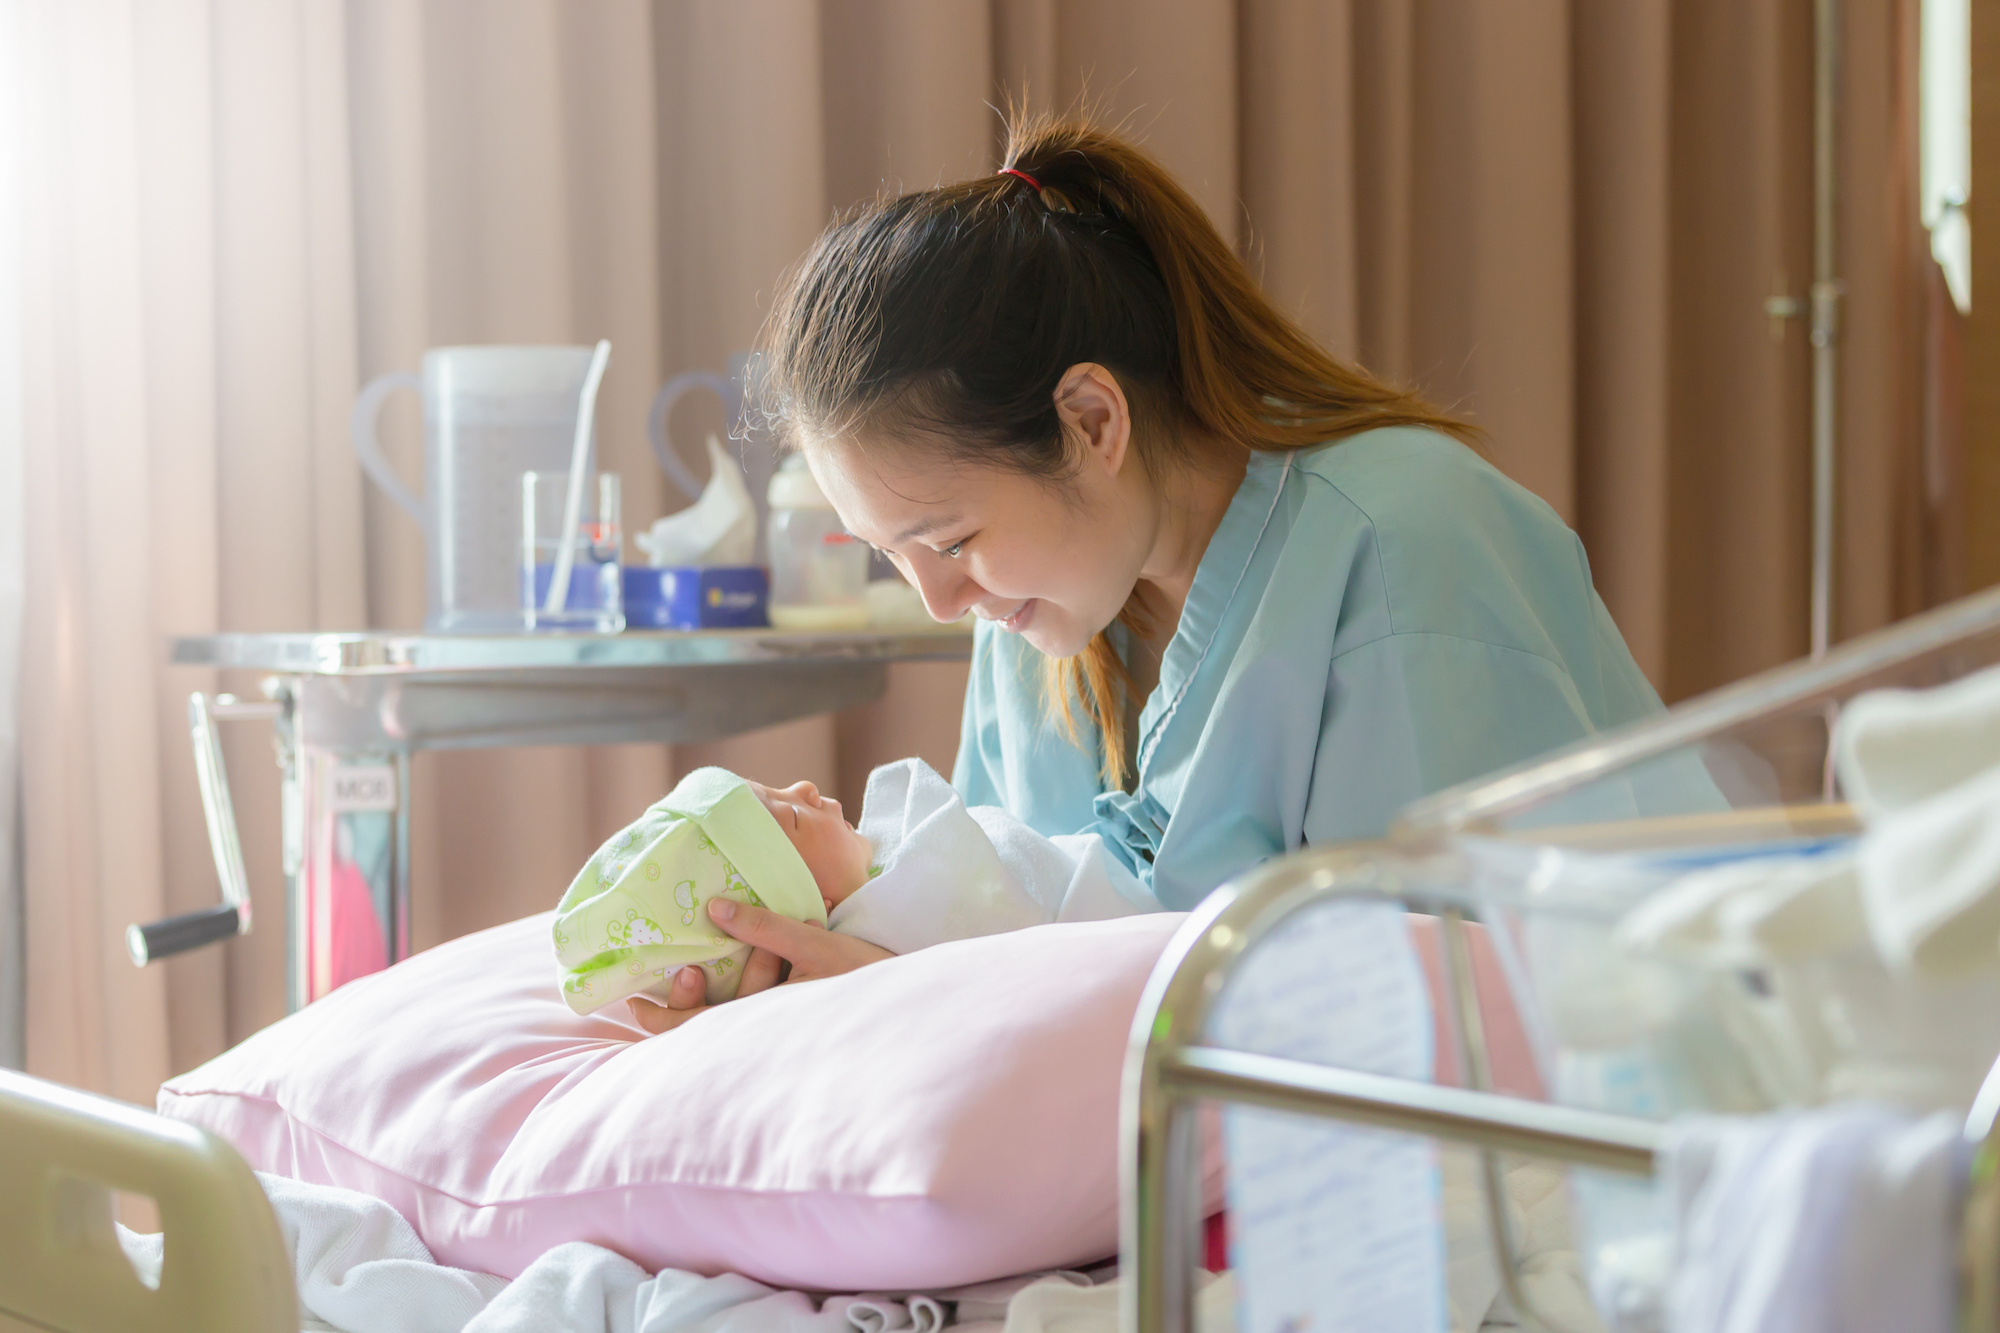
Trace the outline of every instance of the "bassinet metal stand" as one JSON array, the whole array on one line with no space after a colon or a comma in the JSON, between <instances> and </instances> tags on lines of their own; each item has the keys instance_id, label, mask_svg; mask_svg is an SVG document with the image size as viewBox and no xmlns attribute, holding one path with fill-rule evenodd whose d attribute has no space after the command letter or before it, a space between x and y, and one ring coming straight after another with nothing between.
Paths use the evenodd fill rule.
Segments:
<instances>
[{"instance_id":1,"label":"bassinet metal stand","mask_svg":"<svg viewBox=\"0 0 2000 1333\"><path fill-rule=\"evenodd\" d=\"M1270 863L1211 894L1170 943L1142 996L1127 1057L1122 1106L1124 1325L1128 1333L1190 1333L1201 1238L1197 1101L1251 1105L1471 1145L1480 1154L1485 1210L1503 1287L1519 1315L1538 1324L1517 1279L1496 1154L1504 1152L1636 1175L1650 1175L1664 1126L1657 1122L1495 1095L1462 922L1476 905L1449 865L1461 838L1472 835L1596 847L1686 845L1853 832L1853 812L1833 801L1519 832L1522 817L1548 813L1565 795L1776 717L1830 717L1848 697L1877 685L1937 685L2000 661L2000 590L1991 590L1675 707L1663 716L1588 740L1520 768L1415 802L1397 819L1390 842L1307 849ZM1226 978L1248 952L1300 910L1342 897L1391 902L1443 919L1446 1026L1458 1053L1461 1088L1448 1088L1220 1049L1203 1038ZM2000 1076L1995 1073L1967 1126L1979 1144L1964 1220L1961 1293L1964 1328L2000 1333Z\"/></svg>"},{"instance_id":2,"label":"bassinet metal stand","mask_svg":"<svg viewBox=\"0 0 2000 1333\"><path fill-rule=\"evenodd\" d=\"M1505 1214L1498 1154L1503 1153L1640 1176L1651 1176L1666 1128L1658 1122L1493 1094L1460 905L1406 890L1397 855L1385 847L1363 844L1285 857L1212 894L1168 944L1141 1000L1126 1063L1121 1123L1123 1324L1128 1333L1195 1333L1192 1316L1202 1249L1198 1101L1254 1106L1383 1130L1421 1135L1478 1149L1488 1230L1503 1290L1528 1327L1546 1328L1518 1281L1518 1253ZM1223 982L1238 961L1296 912L1339 899L1399 902L1406 910L1434 912L1444 920L1448 1023L1472 1091L1224 1049L1200 1040ZM1996 1062L1967 1133L1979 1143L1966 1196L1960 1260L1961 1327L1971 1333L2000 1333L2000 1114L2000 1062Z\"/></svg>"},{"instance_id":3,"label":"bassinet metal stand","mask_svg":"<svg viewBox=\"0 0 2000 1333\"><path fill-rule=\"evenodd\" d=\"M1459 905L1409 892L1396 855L1384 845L1356 844L1283 858L1210 895L1169 943L1142 997L1127 1058L1121 1125L1124 1179L1121 1249L1126 1274L1124 1327L1141 1333L1194 1333L1191 1318L1200 1259L1200 1150L1195 1103L1202 1101L1250 1105L1468 1144L1479 1149L1486 1216L1504 1289L1519 1314L1534 1322L1534 1307L1516 1279L1515 1247L1504 1209L1497 1153L1508 1152L1641 1175L1651 1174L1662 1127L1653 1122L1494 1095ZM1400 903L1406 910L1435 912L1445 923L1444 967L1449 1025L1466 1090L1224 1049L1201 1042L1222 982L1243 956L1301 909L1341 899Z\"/></svg>"}]
</instances>

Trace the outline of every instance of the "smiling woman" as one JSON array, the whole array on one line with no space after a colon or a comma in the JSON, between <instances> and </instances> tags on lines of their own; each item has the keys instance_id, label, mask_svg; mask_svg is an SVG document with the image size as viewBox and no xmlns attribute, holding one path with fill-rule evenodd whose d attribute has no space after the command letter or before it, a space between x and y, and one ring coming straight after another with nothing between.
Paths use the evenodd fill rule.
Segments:
<instances>
[{"instance_id":1,"label":"smiling woman","mask_svg":"<svg viewBox=\"0 0 2000 1333\"><path fill-rule=\"evenodd\" d=\"M927 469L922 453L864 449L832 440L806 453L826 492L853 532L880 548L921 592L932 616L945 623L970 613L1020 635L1052 659L1075 657L1119 614L1132 588L1178 589L1181 597L1209 530L1219 517L1218 486L1155 486L1132 454L1129 409L1117 377L1100 365L1082 365L1066 375L1058 393L1059 416L1085 449L1056 492L1046 479L1011 469ZM906 513L914 504L936 513L918 517Z\"/></svg>"},{"instance_id":2,"label":"smiling woman","mask_svg":"<svg viewBox=\"0 0 2000 1333\"><path fill-rule=\"evenodd\" d=\"M1185 907L1255 862L1307 842L1378 834L1401 803L1659 707L1592 587L1580 544L1550 509L1481 460L1464 423L1328 354L1276 310L1185 190L1132 144L1084 125L1048 120L1015 129L1000 173L863 207L828 229L795 272L768 325L770 411L780 435L801 452L849 529L887 554L942 621L971 612L982 620L954 782L969 803L998 804L1047 835L1095 831L1168 907Z\"/></svg>"},{"instance_id":3,"label":"smiling woman","mask_svg":"<svg viewBox=\"0 0 2000 1333\"><path fill-rule=\"evenodd\" d=\"M1129 772L1123 704L1150 687L1150 668L1121 650L1107 630L1116 620L1159 654L1172 632L1206 544L1243 475L1244 448L1297 449L1364 428L1414 424L1469 438L1469 429L1416 398L1334 360L1275 310L1191 198L1153 161L1128 143L1084 126L1046 119L1016 129L1001 173L863 209L822 235L771 320L776 418L822 479L856 511L835 507L924 590L934 615L951 602L1023 634L1050 659L1051 695L1072 734L1074 700L1103 735L1102 771L1115 784ZM983 525L981 572L1007 571L996 583L918 576L936 568L932 555L961 559L977 516L1005 512L1005 526ZM931 476L941 458L971 466L957 481ZM922 511L874 526L914 500ZM1041 482L1033 496L1006 482Z\"/></svg>"}]
</instances>

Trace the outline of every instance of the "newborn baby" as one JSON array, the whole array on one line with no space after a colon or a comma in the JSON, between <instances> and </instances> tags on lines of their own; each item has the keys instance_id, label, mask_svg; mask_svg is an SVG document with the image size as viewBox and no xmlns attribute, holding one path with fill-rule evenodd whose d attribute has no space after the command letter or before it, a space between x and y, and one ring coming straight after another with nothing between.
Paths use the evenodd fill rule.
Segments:
<instances>
[{"instance_id":1,"label":"newborn baby","mask_svg":"<svg viewBox=\"0 0 2000 1333\"><path fill-rule=\"evenodd\" d=\"M757 904L798 920L825 923L828 913L868 879L873 869L868 843L842 818L838 802L822 801L808 783L774 792L715 767L694 771L593 855L559 902L553 935L566 1002L579 1014L636 994L667 995L674 972L690 964L704 969L709 1003L734 997L748 947L714 927L706 911L707 900L720 896Z\"/></svg>"},{"instance_id":2,"label":"newborn baby","mask_svg":"<svg viewBox=\"0 0 2000 1333\"><path fill-rule=\"evenodd\" d=\"M564 1000L580 1014L638 994L665 1003L680 967L701 966L710 1004L734 997L749 947L713 926L705 902L716 895L757 904L797 920L819 922L901 954L936 943L1059 921L1104 919L1159 909L1150 892L1105 851L1097 834L1045 838L996 807L966 807L944 778L917 759L877 769L868 782L859 829L846 822L839 804L805 782L774 790L713 767L695 771L597 852L565 893L556 913L554 939Z\"/></svg>"}]
</instances>

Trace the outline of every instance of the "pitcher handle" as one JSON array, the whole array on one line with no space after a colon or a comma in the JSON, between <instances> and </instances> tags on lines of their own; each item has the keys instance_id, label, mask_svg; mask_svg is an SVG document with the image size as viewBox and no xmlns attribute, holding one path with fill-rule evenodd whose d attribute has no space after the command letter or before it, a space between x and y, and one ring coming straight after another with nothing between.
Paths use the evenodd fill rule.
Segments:
<instances>
[{"instance_id":1,"label":"pitcher handle","mask_svg":"<svg viewBox=\"0 0 2000 1333\"><path fill-rule=\"evenodd\" d=\"M691 501L699 497L704 487L683 461L667 434L667 419L673 405L683 393L698 387L707 387L726 403L730 396L731 382L726 376L706 371L691 371L672 377L660 388L649 411L647 430L656 461L666 475Z\"/></svg>"},{"instance_id":2,"label":"pitcher handle","mask_svg":"<svg viewBox=\"0 0 2000 1333\"><path fill-rule=\"evenodd\" d=\"M402 388L423 389L421 376L408 372L393 372L378 376L364 387L355 400L350 419L350 433L353 450L363 468L389 498L406 510L422 528L428 526L422 503L394 472L381 452L377 431L380 407L391 393Z\"/></svg>"}]
</instances>

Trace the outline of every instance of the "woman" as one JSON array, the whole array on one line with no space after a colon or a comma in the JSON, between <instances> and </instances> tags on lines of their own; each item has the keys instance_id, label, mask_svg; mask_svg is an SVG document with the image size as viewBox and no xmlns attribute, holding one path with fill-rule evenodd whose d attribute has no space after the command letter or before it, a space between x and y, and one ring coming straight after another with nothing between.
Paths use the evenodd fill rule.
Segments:
<instances>
[{"instance_id":1,"label":"woman","mask_svg":"<svg viewBox=\"0 0 2000 1333\"><path fill-rule=\"evenodd\" d=\"M1549 508L1482 460L1466 425L1330 356L1274 309L1192 199L1153 160L1117 137L1073 123L1046 122L1015 131L1001 173L869 206L830 227L803 261L771 318L769 381L774 424L803 455L850 530L893 559L939 621L980 617L954 783L969 803L999 804L1048 835L1096 830L1169 908L1187 908L1229 877L1300 844L1378 835L1405 802L1660 708L1593 588L1581 544ZM865 945L739 907L724 928L765 950L753 979L768 986L788 959L794 980L846 970L882 955Z\"/></svg>"}]
</instances>

